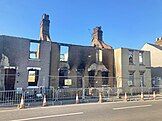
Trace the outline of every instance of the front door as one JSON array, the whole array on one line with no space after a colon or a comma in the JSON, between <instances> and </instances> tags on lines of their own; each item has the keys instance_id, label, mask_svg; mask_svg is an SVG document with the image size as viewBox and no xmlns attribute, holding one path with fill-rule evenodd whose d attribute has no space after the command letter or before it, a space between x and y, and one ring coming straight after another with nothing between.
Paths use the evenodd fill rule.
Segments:
<instances>
[{"instance_id":1,"label":"front door","mask_svg":"<svg viewBox=\"0 0 162 121\"><path fill-rule=\"evenodd\" d=\"M15 80L16 76L15 78L16 74L16 69L5 69L5 83L4 81L5 85L5 90L14 90Z\"/></svg>"}]
</instances>

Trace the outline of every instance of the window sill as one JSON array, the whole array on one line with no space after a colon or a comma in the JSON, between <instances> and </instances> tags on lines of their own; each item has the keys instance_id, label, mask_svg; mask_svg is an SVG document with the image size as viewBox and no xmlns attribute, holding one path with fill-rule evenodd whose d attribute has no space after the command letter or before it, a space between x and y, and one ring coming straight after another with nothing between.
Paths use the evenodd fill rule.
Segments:
<instances>
[{"instance_id":1,"label":"window sill","mask_svg":"<svg viewBox=\"0 0 162 121\"><path fill-rule=\"evenodd\" d=\"M129 65L136 65L133 63L129 63Z\"/></svg>"},{"instance_id":2,"label":"window sill","mask_svg":"<svg viewBox=\"0 0 162 121\"><path fill-rule=\"evenodd\" d=\"M60 60L60 62L68 62L68 60L64 61L66 60Z\"/></svg>"},{"instance_id":3,"label":"window sill","mask_svg":"<svg viewBox=\"0 0 162 121\"><path fill-rule=\"evenodd\" d=\"M128 87L136 87L133 85L128 85Z\"/></svg>"},{"instance_id":4,"label":"window sill","mask_svg":"<svg viewBox=\"0 0 162 121\"><path fill-rule=\"evenodd\" d=\"M143 64L138 64L141 66L146 66Z\"/></svg>"},{"instance_id":5,"label":"window sill","mask_svg":"<svg viewBox=\"0 0 162 121\"><path fill-rule=\"evenodd\" d=\"M40 59L29 59L29 61L40 61Z\"/></svg>"}]
</instances>

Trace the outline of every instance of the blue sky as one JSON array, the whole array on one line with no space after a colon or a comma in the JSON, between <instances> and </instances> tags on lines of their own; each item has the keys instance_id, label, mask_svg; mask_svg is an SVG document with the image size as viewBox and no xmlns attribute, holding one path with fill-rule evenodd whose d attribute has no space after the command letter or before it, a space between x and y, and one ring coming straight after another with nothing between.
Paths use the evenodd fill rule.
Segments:
<instances>
[{"instance_id":1,"label":"blue sky","mask_svg":"<svg viewBox=\"0 0 162 121\"><path fill-rule=\"evenodd\" d=\"M74 44L83 45L90 45L91 39L92 29L97 26L102 26L104 41L109 44L114 48L125 47L130 48L139 49L147 42L154 43L156 37L162 36L162 0L0 0L0 7L1 5L0 14L0 34L7 35L29 38L34 39L39 39L39 30L41 17L44 12L50 15L51 24L50 25L50 32L52 40L58 42Z\"/></svg>"}]
</instances>

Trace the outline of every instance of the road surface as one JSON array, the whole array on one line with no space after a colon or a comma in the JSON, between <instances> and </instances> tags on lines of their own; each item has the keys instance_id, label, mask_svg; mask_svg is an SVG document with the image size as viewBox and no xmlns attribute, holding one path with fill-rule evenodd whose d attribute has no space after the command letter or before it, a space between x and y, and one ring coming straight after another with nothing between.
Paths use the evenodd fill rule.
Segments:
<instances>
[{"instance_id":1,"label":"road surface","mask_svg":"<svg viewBox=\"0 0 162 121\"><path fill-rule=\"evenodd\" d=\"M100 103L82 104L69 105L59 106L39 107L35 108L21 109L1 109L0 112L0 121L162 121L162 101L142 101L140 102L128 102L108 103L104 103L98 104Z\"/></svg>"}]
</instances>

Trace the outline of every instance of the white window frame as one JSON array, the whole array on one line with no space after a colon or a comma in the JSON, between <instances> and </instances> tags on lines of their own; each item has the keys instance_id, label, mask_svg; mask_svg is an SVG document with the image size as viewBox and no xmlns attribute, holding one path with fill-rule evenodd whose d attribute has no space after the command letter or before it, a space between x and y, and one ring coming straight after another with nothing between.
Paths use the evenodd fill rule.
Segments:
<instances>
[{"instance_id":1,"label":"white window frame","mask_svg":"<svg viewBox=\"0 0 162 121\"><path fill-rule=\"evenodd\" d=\"M39 53L40 49L39 51L40 43L36 41L30 41L29 52L29 59L39 59Z\"/></svg>"}]
</instances>

